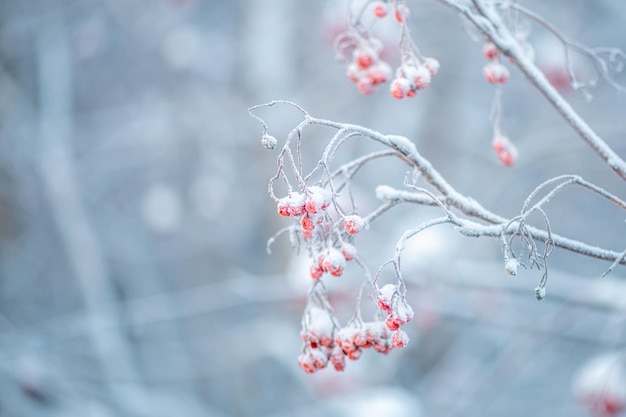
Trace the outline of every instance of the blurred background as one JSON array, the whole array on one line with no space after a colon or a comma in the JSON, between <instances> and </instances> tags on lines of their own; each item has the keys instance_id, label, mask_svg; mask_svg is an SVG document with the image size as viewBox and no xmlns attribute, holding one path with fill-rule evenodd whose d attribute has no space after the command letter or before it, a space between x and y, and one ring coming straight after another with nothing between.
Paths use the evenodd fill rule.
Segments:
<instances>
[{"instance_id":1,"label":"blurred background","mask_svg":"<svg viewBox=\"0 0 626 417\"><path fill-rule=\"evenodd\" d=\"M547 298L538 304L533 294L542 272L526 270L513 279L504 273L499 242L458 236L449 226L432 229L411 241L403 262L416 319L406 328L412 341L408 348L383 356L368 351L341 374L329 369L307 376L298 367L300 320L310 279L305 258L292 252L287 237L278 239L268 257L265 242L289 221L278 217L266 183L276 172L276 155L260 146L261 127L245 109L275 99L293 100L317 117L366 125L381 132L407 135L458 190L503 216L515 216L533 187L552 176L577 173L623 198L624 185L514 70L503 94L502 128L521 153L516 167L503 168L491 150L492 126L489 117L494 88L483 80L481 45L453 11L432 0L410 0L412 37L424 54L439 59L442 68L429 87L412 100L393 100L383 85L375 95L361 96L335 59L331 42L345 26L345 1L231 0L1 0L0 5L0 417L69 416L206 416L395 416L589 416L572 393L572 380L590 359L623 349L626 290L622 268L601 279L609 264L556 250L551 259ZM535 47L536 61L572 104L620 155L626 155L624 136L625 97L601 82L592 91L595 100L587 102L563 84L563 49L545 29L531 24L528 39ZM546 208L554 232L620 252L626 247L623 211L587 191L568 188ZM626 47L626 3L620 0L529 1L523 1L571 37L588 45ZM440 213L422 207L398 207L357 238L359 252L373 271L390 256L401 232ZM392 160L375 162L355 179L354 194L373 207L375 186L385 183L401 188L406 168ZM355 268L333 286L333 300L343 323L350 317L362 277ZM301 118L291 108L259 109L280 143ZM385 43L391 65L397 65L397 25L383 21L373 30ZM305 161L312 166L332 133L319 128L306 136ZM355 140L342 148L343 159L354 157L376 147ZM611 378L611 396L626 404L624 380ZM583 59L575 58L584 78L590 67ZM621 358L610 369L623 372Z\"/></svg>"}]
</instances>

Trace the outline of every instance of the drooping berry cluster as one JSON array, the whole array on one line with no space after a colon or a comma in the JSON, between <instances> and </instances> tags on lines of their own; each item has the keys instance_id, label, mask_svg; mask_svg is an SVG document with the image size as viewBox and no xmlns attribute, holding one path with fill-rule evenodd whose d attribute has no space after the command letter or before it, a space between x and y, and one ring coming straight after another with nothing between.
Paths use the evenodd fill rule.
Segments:
<instances>
[{"instance_id":1,"label":"drooping berry cluster","mask_svg":"<svg viewBox=\"0 0 626 417\"><path fill-rule=\"evenodd\" d=\"M415 57L410 58L396 70L395 77L390 86L391 95L396 99L409 98L415 97L418 91L425 88L430 84L432 76L436 74L439 69L439 62L433 58L424 58L421 62Z\"/></svg>"},{"instance_id":2,"label":"drooping berry cluster","mask_svg":"<svg viewBox=\"0 0 626 417\"><path fill-rule=\"evenodd\" d=\"M340 328L336 324L336 320L329 311L316 307L311 307L305 313L301 335L304 343L303 350L298 359L298 363L301 369L308 373L313 373L332 364L335 370L344 371L346 364L346 360L358 360L362 355L364 350L370 348L379 353L388 354L395 348L403 348L409 343L408 335L402 330L391 331L383 321L370 321L366 322L359 319L351 321L347 326Z\"/></svg>"},{"instance_id":3,"label":"drooping berry cluster","mask_svg":"<svg viewBox=\"0 0 626 417\"><path fill-rule=\"evenodd\" d=\"M483 46L482 51L483 55L489 62L483 67L483 73L487 81L492 84L503 84L507 82L510 75L508 70L500 61L500 52L496 45L491 42L486 42Z\"/></svg>"},{"instance_id":4,"label":"drooping berry cluster","mask_svg":"<svg viewBox=\"0 0 626 417\"><path fill-rule=\"evenodd\" d=\"M383 43L372 35L363 23L359 20L350 23L351 27L343 34L339 36L336 45L339 58L346 64L346 74L351 82L355 83L362 94L371 94L375 91L375 87L391 80L392 72L390 65L380 58L383 47ZM374 18L382 19L388 15L390 7L393 7L393 17L402 27L402 40L400 44L402 63L396 70L390 88L390 92L393 97L398 99L415 96L418 90L425 88L439 69L439 62L433 58L422 57L413 43L405 41L408 36L408 30L407 21L410 11L404 2L394 1L392 6L386 1L375 1L370 3Z\"/></svg>"},{"instance_id":5,"label":"drooping berry cluster","mask_svg":"<svg viewBox=\"0 0 626 417\"><path fill-rule=\"evenodd\" d=\"M414 316L413 310L399 290L398 286L393 284L388 284L378 289L377 300L377 305L379 309L387 314L385 322L386 327L391 331L395 331L393 341L394 347L404 347L408 341L404 332L398 329L412 320Z\"/></svg>"}]
</instances>

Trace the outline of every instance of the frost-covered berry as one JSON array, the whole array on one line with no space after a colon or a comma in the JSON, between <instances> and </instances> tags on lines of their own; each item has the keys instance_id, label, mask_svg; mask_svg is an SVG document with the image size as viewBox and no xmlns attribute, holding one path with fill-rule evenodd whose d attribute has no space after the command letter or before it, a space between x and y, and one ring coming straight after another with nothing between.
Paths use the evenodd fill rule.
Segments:
<instances>
[{"instance_id":1,"label":"frost-covered berry","mask_svg":"<svg viewBox=\"0 0 626 417\"><path fill-rule=\"evenodd\" d=\"M392 317L394 316L390 315L386 318L385 323L386 325L389 330L394 331L400 328L400 326L405 323L403 323L396 318L398 317Z\"/></svg>"},{"instance_id":2,"label":"frost-covered berry","mask_svg":"<svg viewBox=\"0 0 626 417\"><path fill-rule=\"evenodd\" d=\"M500 135L496 135L492 141L492 146L498 158L502 163L504 165L509 167L514 165L518 157L518 153L516 148L513 144L507 137Z\"/></svg>"},{"instance_id":3,"label":"frost-covered berry","mask_svg":"<svg viewBox=\"0 0 626 417\"><path fill-rule=\"evenodd\" d=\"M366 69L372 66L376 62L377 58L375 52L368 48L356 48L353 53L353 59L357 66L362 69Z\"/></svg>"},{"instance_id":4,"label":"frost-covered berry","mask_svg":"<svg viewBox=\"0 0 626 417\"><path fill-rule=\"evenodd\" d=\"M267 134L263 134L261 141L262 144L266 149L271 150L275 149L275 148L277 144L277 139L273 136L266 133Z\"/></svg>"},{"instance_id":5,"label":"frost-covered berry","mask_svg":"<svg viewBox=\"0 0 626 417\"><path fill-rule=\"evenodd\" d=\"M496 59L499 55L499 51L497 47L494 43L490 42L488 42L483 45L482 49L482 53L484 57L488 60L492 60Z\"/></svg>"},{"instance_id":6,"label":"frost-covered berry","mask_svg":"<svg viewBox=\"0 0 626 417\"><path fill-rule=\"evenodd\" d=\"M408 18L410 14L410 12L409 8L405 5L399 5L395 8L394 13L394 17L396 21L400 23L405 22Z\"/></svg>"},{"instance_id":7,"label":"frost-covered berry","mask_svg":"<svg viewBox=\"0 0 626 417\"><path fill-rule=\"evenodd\" d=\"M311 216L308 214L304 216L303 216L301 220L301 225L303 230L309 231L313 231L315 227L315 219Z\"/></svg>"},{"instance_id":8,"label":"frost-covered berry","mask_svg":"<svg viewBox=\"0 0 626 417\"><path fill-rule=\"evenodd\" d=\"M514 276L517 274L517 270L519 265L519 261L515 258L510 258L505 264L505 270L507 274Z\"/></svg>"},{"instance_id":9,"label":"frost-covered berry","mask_svg":"<svg viewBox=\"0 0 626 417\"><path fill-rule=\"evenodd\" d=\"M390 79L392 74L392 69L386 62L380 61L378 63L370 67L366 72L365 76L371 81L372 85L378 85L386 82Z\"/></svg>"},{"instance_id":10,"label":"frost-covered berry","mask_svg":"<svg viewBox=\"0 0 626 417\"><path fill-rule=\"evenodd\" d=\"M335 346L332 351L331 355L330 356L330 360L334 367L336 371L343 371L345 368L345 355L343 351L340 346Z\"/></svg>"},{"instance_id":11,"label":"frost-covered berry","mask_svg":"<svg viewBox=\"0 0 626 417\"><path fill-rule=\"evenodd\" d=\"M362 355L362 350L359 348L357 348L347 353L347 358L354 361L354 360L358 360Z\"/></svg>"},{"instance_id":12,"label":"frost-covered berry","mask_svg":"<svg viewBox=\"0 0 626 417\"><path fill-rule=\"evenodd\" d=\"M423 65L431 74L432 75L436 75L439 70L440 66L440 65L439 61L434 58L429 57L424 59Z\"/></svg>"},{"instance_id":13,"label":"frost-covered berry","mask_svg":"<svg viewBox=\"0 0 626 417\"><path fill-rule=\"evenodd\" d=\"M312 186L307 188L307 196L305 200L304 207L305 211L309 213L314 214L327 209L331 202L331 193L321 187L317 186Z\"/></svg>"},{"instance_id":14,"label":"frost-covered berry","mask_svg":"<svg viewBox=\"0 0 626 417\"><path fill-rule=\"evenodd\" d=\"M300 355L298 359L298 363L299 367L307 373L309 374L313 374L316 370L316 368L313 363L313 359L308 351Z\"/></svg>"},{"instance_id":15,"label":"frost-covered berry","mask_svg":"<svg viewBox=\"0 0 626 417\"><path fill-rule=\"evenodd\" d=\"M407 346L409 342L409 338L407 334L407 333L402 330L398 330L393 333L392 338L392 343L393 347L398 348L403 348Z\"/></svg>"},{"instance_id":16,"label":"frost-covered berry","mask_svg":"<svg viewBox=\"0 0 626 417\"><path fill-rule=\"evenodd\" d=\"M328 353L324 351L319 349L314 349L316 350L311 350L309 353L311 357L311 362L315 369L322 369L326 367L328 362L329 357Z\"/></svg>"},{"instance_id":17,"label":"frost-covered berry","mask_svg":"<svg viewBox=\"0 0 626 417\"><path fill-rule=\"evenodd\" d=\"M324 270L321 266L316 263L312 265L311 265L309 270L311 278L315 279L319 279L323 276Z\"/></svg>"},{"instance_id":18,"label":"frost-covered berry","mask_svg":"<svg viewBox=\"0 0 626 417\"><path fill-rule=\"evenodd\" d=\"M392 96L397 99L403 99L412 88L411 83L409 80L403 77L396 77L392 82L390 86L390 91Z\"/></svg>"},{"instance_id":19,"label":"frost-covered berry","mask_svg":"<svg viewBox=\"0 0 626 417\"><path fill-rule=\"evenodd\" d=\"M405 65L402 69L404 75L407 79L413 83L413 85L419 89L422 89L427 87L431 81L431 73L426 67L422 66Z\"/></svg>"},{"instance_id":20,"label":"frost-covered berry","mask_svg":"<svg viewBox=\"0 0 626 417\"><path fill-rule=\"evenodd\" d=\"M332 276L338 277L342 274L345 267L346 261L342 253L338 249L331 248L326 253L323 260L322 267Z\"/></svg>"},{"instance_id":21,"label":"frost-covered berry","mask_svg":"<svg viewBox=\"0 0 626 417\"><path fill-rule=\"evenodd\" d=\"M355 258L357 253L357 249L352 245L344 242L341 247L341 252L344 257L345 261L350 261L354 259Z\"/></svg>"},{"instance_id":22,"label":"frost-covered berry","mask_svg":"<svg viewBox=\"0 0 626 417\"><path fill-rule=\"evenodd\" d=\"M374 16L378 18L382 18L386 16L388 13L388 8L387 4L381 1L375 1L373 7L373 12Z\"/></svg>"},{"instance_id":23,"label":"frost-covered berry","mask_svg":"<svg viewBox=\"0 0 626 417\"><path fill-rule=\"evenodd\" d=\"M349 215L344 218L344 227L347 233L352 234L357 234L362 230L365 225L365 221L361 216L357 215Z\"/></svg>"},{"instance_id":24,"label":"frost-covered berry","mask_svg":"<svg viewBox=\"0 0 626 417\"><path fill-rule=\"evenodd\" d=\"M370 79L364 78L357 83L357 87L360 93L364 95L370 95L374 93L375 89L375 88Z\"/></svg>"},{"instance_id":25,"label":"frost-covered berry","mask_svg":"<svg viewBox=\"0 0 626 417\"><path fill-rule=\"evenodd\" d=\"M509 72L507 68L501 64L497 62L492 62L485 65L483 71L484 75L488 82L492 84L498 83L502 84L507 82L509 77Z\"/></svg>"},{"instance_id":26,"label":"frost-covered berry","mask_svg":"<svg viewBox=\"0 0 626 417\"><path fill-rule=\"evenodd\" d=\"M581 367L573 379L572 384L573 393L579 403L588 409L591 415L601 417L611 417L619 415L626 407L626 377L624 373L624 360L621 352L611 352L593 358Z\"/></svg>"},{"instance_id":27,"label":"frost-covered berry","mask_svg":"<svg viewBox=\"0 0 626 417\"><path fill-rule=\"evenodd\" d=\"M301 193L295 192L291 192L288 196L278 200L277 204L277 208L278 212L281 216L293 216L297 217L303 215L305 211L304 208L304 197Z\"/></svg>"},{"instance_id":28,"label":"frost-covered berry","mask_svg":"<svg viewBox=\"0 0 626 417\"><path fill-rule=\"evenodd\" d=\"M393 298L397 291L397 286L392 284L387 284L380 289L379 289L377 297L377 305L379 309L389 313L391 312Z\"/></svg>"}]
</instances>

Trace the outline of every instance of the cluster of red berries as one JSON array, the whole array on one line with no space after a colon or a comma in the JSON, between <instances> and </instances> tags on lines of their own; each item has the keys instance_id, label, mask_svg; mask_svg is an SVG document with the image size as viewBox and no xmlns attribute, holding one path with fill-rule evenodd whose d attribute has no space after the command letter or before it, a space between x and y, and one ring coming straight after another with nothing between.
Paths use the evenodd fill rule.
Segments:
<instances>
[{"instance_id":1,"label":"cluster of red berries","mask_svg":"<svg viewBox=\"0 0 626 417\"><path fill-rule=\"evenodd\" d=\"M427 87L431 81L431 77L437 73L439 69L439 62L433 58L425 58L422 62L412 59L406 62L396 70L395 77L390 86L391 95L396 99L409 98L415 97L418 91Z\"/></svg>"},{"instance_id":2,"label":"cluster of red berries","mask_svg":"<svg viewBox=\"0 0 626 417\"><path fill-rule=\"evenodd\" d=\"M333 231L340 235L342 231L348 235L355 235L365 227L365 219L355 214L344 216L342 222L342 230L335 227L335 222L327 212L332 202L332 196L330 192L319 186L310 186L305 189L303 193L292 191L288 196L278 200L277 207L279 215L287 217L292 216L300 219L300 233L308 243L323 243L315 245L311 244L311 259L310 274L313 279L320 279L326 271L332 276L337 277L342 275L347 261L351 261L356 257L357 251L353 245L344 239L326 239L326 237L333 235Z\"/></svg>"},{"instance_id":3,"label":"cluster of red berries","mask_svg":"<svg viewBox=\"0 0 626 417\"><path fill-rule=\"evenodd\" d=\"M516 148L513 144L507 137L497 134L492 141L492 146L498 158L502 163L504 165L509 167L514 165L518 157L518 153Z\"/></svg>"},{"instance_id":4,"label":"cluster of red berries","mask_svg":"<svg viewBox=\"0 0 626 417\"><path fill-rule=\"evenodd\" d=\"M394 348L402 348L406 346L409 340L407 334L401 330L391 331L383 321L362 322L353 322L347 326L340 329L333 325L333 320L329 312L315 307L308 311L305 329L301 333L304 344L303 352L298 359L298 363L301 369L308 373L312 373L327 367L330 362L336 371L344 371L346 364L346 360L356 360L360 358L364 349L371 348L377 352L388 355Z\"/></svg>"},{"instance_id":5,"label":"cluster of red berries","mask_svg":"<svg viewBox=\"0 0 626 417\"><path fill-rule=\"evenodd\" d=\"M507 68L500 63L500 52L496 45L491 42L488 42L483 45L482 52L484 57L490 62L484 66L483 73L487 81L492 84L503 84L507 82L510 74Z\"/></svg>"},{"instance_id":6,"label":"cluster of red berries","mask_svg":"<svg viewBox=\"0 0 626 417\"><path fill-rule=\"evenodd\" d=\"M414 315L413 309L409 305L404 297L400 292L398 286L393 284L388 284L378 289L377 300L377 305L379 309L387 313L385 324L388 329L395 332L393 341L395 347L404 347L408 341L408 337L405 338L406 334L399 328L413 319Z\"/></svg>"},{"instance_id":7,"label":"cluster of red berries","mask_svg":"<svg viewBox=\"0 0 626 417\"><path fill-rule=\"evenodd\" d=\"M352 53L352 60L348 65L346 73L350 81L356 84L360 92L367 95L371 94L375 91L375 87L386 82L391 78L392 70L390 66L384 61L380 59L379 55L382 50L382 44L378 39L372 38L366 39L361 39L356 46Z\"/></svg>"},{"instance_id":8,"label":"cluster of red berries","mask_svg":"<svg viewBox=\"0 0 626 417\"><path fill-rule=\"evenodd\" d=\"M380 59L380 54L384 45L379 40L369 35L355 35L351 32L347 32L351 34L343 38L349 41L345 44L351 52L351 56L347 67L346 74L351 82L355 83L362 94L371 94L375 91L375 87L391 80L392 76L392 69L387 63ZM432 58L418 58L413 51L403 51L403 64L395 72L395 76L392 81L390 89L391 94L394 98L401 99L407 97L414 97L418 90L425 88L439 69L439 62ZM387 1L373 1L372 5L373 15L378 18L385 18L392 7L395 20L405 26L410 11L406 5L394 2L393 7Z\"/></svg>"}]
</instances>

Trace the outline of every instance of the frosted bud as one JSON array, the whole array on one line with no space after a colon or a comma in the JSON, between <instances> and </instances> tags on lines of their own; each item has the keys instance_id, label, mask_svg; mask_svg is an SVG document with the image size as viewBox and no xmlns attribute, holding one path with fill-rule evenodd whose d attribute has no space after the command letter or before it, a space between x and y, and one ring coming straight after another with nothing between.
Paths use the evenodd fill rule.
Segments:
<instances>
[{"instance_id":1,"label":"frosted bud","mask_svg":"<svg viewBox=\"0 0 626 417\"><path fill-rule=\"evenodd\" d=\"M537 301L541 301L544 297L545 299L546 292L545 287L541 286L535 289L535 294Z\"/></svg>"},{"instance_id":2,"label":"frosted bud","mask_svg":"<svg viewBox=\"0 0 626 417\"><path fill-rule=\"evenodd\" d=\"M275 149L275 148L277 144L277 139L273 136L266 133L267 134L263 134L261 141L261 143L266 149L271 150Z\"/></svg>"},{"instance_id":3,"label":"frosted bud","mask_svg":"<svg viewBox=\"0 0 626 417\"><path fill-rule=\"evenodd\" d=\"M517 274L517 271L519 264L518 260L515 258L511 258L506 262L505 266L505 270L509 275L514 276Z\"/></svg>"}]
</instances>

